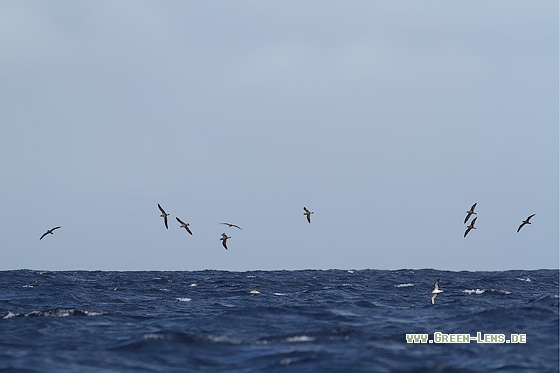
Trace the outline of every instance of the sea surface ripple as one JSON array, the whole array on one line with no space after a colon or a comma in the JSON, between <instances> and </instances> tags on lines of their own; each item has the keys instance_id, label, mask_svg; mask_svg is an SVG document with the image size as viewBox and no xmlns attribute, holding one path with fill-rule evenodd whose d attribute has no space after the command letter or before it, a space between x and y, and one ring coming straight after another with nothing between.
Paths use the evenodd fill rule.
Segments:
<instances>
[{"instance_id":1,"label":"sea surface ripple","mask_svg":"<svg viewBox=\"0 0 560 373\"><path fill-rule=\"evenodd\" d=\"M480 272L402 269L398 270L324 270L227 272L210 270L190 272L122 272L86 271L41 272L30 270L0 271L0 372L304 372L557 372L559 364L559 270ZM406 334L427 333L432 340L435 332L477 335L496 334L526 334L526 343L407 343ZM444 292L438 295L435 306L430 303L430 293L437 278ZM261 294L247 294L257 285Z\"/></svg>"}]
</instances>

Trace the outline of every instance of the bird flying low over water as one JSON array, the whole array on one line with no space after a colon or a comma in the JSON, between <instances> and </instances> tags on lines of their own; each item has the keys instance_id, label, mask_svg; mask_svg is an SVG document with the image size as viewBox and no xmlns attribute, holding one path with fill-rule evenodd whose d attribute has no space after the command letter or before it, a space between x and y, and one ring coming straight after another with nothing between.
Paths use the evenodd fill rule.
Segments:
<instances>
[{"instance_id":1,"label":"bird flying low over water","mask_svg":"<svg viewBox=\"0 0 560 373\"><path fill-rule=\"evenodd\" d=\"M303 207L304 211L305 211L304 214L305 216L306 214L307 220L310 224L311 222L310 215L315 213L311 211L310 211L305 207Z\"/></svg>"},{"instance_id":2,"label":"bird flying low over water","mask_svg":"<svg viewBox=\"0 0 560 373\"><path fill-rule=\"evenodd\" d=\"M464 224L465 224L472 215L475 214L476 216L476 212L474 212L475 208L477 204L476 202L475 204L473 204L469 211L465 212L467 213L466 219L465 217Z\"/></svg>"},{"instance_id":3,"label":"bird flying low over water","mask_svg":"<svg viewBox=\"0 0 560 373\"><path fill-rule=\"evenodd\" d=\"M43 234L42 235L40 238L40 240L45 236L48 234L53 234L53 231L62 227L58 226L48 230Z\"/></svg>"},{"instance_id":4,"label":"bird flying low over water","mask_svg":"<svg viewBox=\"0 0 560 373\"><path fill-rule=\"evenodd\" d=\"M203 280L199 280L195 281L195 282L188 285L186 289L187 291L193 287L195 287L199 285L197 284Z\"/></svg>"},{"instance_id":5,"label":"bird flying low over water","mask_svg":"<svg viewBox=\"0 0 560 373\"><path fill-rule=\"evenodd\" d=\"M259 286L256 286L253 290L249 291L248 294L255 295L260 294L259 290L258 292Z\"/></svg>"},{"instance_id":6,"label":"bird flying low over water","mask_svg":"<svg viewBox=\"0 0 560 373\"><path fill-rule=\"evenodd\" d=\"M466 237L466 235L471 231L469 230L476 229L474 226L474 225L477 219L477 217L475 217L471 222L469 226L467 228L464 234L464 237Z\"/></svg>"},{"instance_id":7,"label":"bird flying low over water","mask_svg":"<svg viewBox=\"0 0 560 373\"><path fill-rule=\"evenodd\" d=\"M189 228L189 223L185 223L177 217L176 216L176 220L181 224L181 227L186 229L188 233L192 235L192 233L190 229Z\"/></svg>"},{"instance_id":8,"label":"bird flying low over water","mask_svg":"<svg viewBox=\"0 0 560 373\"><path fill-rule=\"evenodd\" d=\"M226 223L219 223L221 224L228 225L230 227L235 227L241 230L242 230L242 228L234 224Z\"/></svg>"},{"instance_id":9,"label":"bird flying low over water","mask_svg":"<svg viewBox=\"0 0 560 373\"><path fill-rule=\"evenodd\" d=\"M443 292L443 290L440 290L439 287L439 280L438 278L434 284L434 288L432 292L430 293L432 294L431 299L431 303L434 304L435 304L435 300L438 294Z\"/></svg>"},{"instance_id":10,"label":"bird flying low over water","mask_svg":"<svg viewBox=\"0 0 560 373\"><path fill-rule=\"evenodd\" d=\"M519 232L522 227L527 224L531 224L530 221L531 218L537 214L533 214L529 216L528 216L526 220L525 219L519 227L518 226L517 232Z\"/></svg>"},{"instance_id":11,"label":"bird flying low over water","mask_svg":"<svg viewBox=\"0 0 560 373\"><path fill-rule=\"evenodd\" d=\"M158 207L162 214L159 216L163 217L165 226L168 230L168 223L167 216L169 216L160 205L158 202Z\"/></svg>"},{"instance_id":12,"label":"bird flying low over water","mask_svg":"<svg viewBox=\"0 0 560 373\"><path fill-rule=\"evenodd\" d=\"M228 250L227 245L226 246L227 239L232 238L228 236L224 233L222 233L222 237L219 239L222 240L222 244L225 249Z\"/></svg>"},{"instance_id":13,"label":"bird flying low over water","mask_svg":"<svg viewBox=\"0 0 560 373\"><path fill-rule=\"evenodd\" d=\"M38 278L37 278L26 283L25 286L28 286L32 284L36 283L44 277L40 277Z\"/></svg>"}]
</instances>

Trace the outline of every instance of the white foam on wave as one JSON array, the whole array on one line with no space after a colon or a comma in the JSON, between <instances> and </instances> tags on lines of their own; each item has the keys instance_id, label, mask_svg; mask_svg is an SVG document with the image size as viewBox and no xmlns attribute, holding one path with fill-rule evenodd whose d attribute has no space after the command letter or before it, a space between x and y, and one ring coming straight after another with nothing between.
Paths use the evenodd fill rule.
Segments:
<instances>
[{"instance_id":1,"label":"white foam on wave","mask_svg":"<svg viewBox=\"0 0 560 373\"><path fill-rule=\"evenodd\" d=\"M507 295L511 294L511 292L506 290L498 289L491 289L492 292L494 292Z\"/></svg>"},{"instance_id":2,"label":"white foam on wave","mask_svg":"<svg viewBox=\"0 0 560 373\"><path fill-rule=\"evenodd\" d=\"M256 276L254 275L248 275L245 277L250 278L256 278Z\"/></svg>"},{"instance_id":3,"label":"white foam on wave","mask_svg":"<svg viewBox=\"0 0 560 373\"><path fill-rule=\"evenodd\" d=\"M241 344L243 341L240 339L227 337L225 336L217 336L209 335L205 338L212 342L219 343Z\"/></svg>"},{"instance_id":4,"label":"white foam on wave","mask_svg":"<svg viewBox=\"0 0 560 373\"><path fill-rule=\"evenodd\" d=\"M177 300L181 302L186 302L191 301L191 298L190 298L184 297L186 298L174 298Z\"/></svg>"},{"instance_id":5,"label":"white foam on wave","mask_svg":"<svg viewBox=\"0 0 560 373\"><path fill-rule=\"evenodd\" d=\"M143 335L142 338L148 340L162 340L166 337L164 335L152 333L147 333Z\"/></svg>"},{"instance_id":6,"label":"white foam on wave","mask_svg":"<svg viewBox=\"0 0 560 373\"><path fill-rule=\"evenodd\" d=\"M292 364L292 363L296 363L303 360L303 358L285 358L279 361L279 365L284 366L288 366Z\"/></svg>"},{"instance_id":7,"label":"white foam on wave","mask_svg":"<svg viewBox=\"0 0 560 373\"><path fill-rule=\"evenodd\" d=\"M289 342L310 342L315 341L315 337L305 336L307 335L302 335L300 336L288 337L287 340Z\"/></svg>"},{"instance_id":8,"label":"white foam on wave","mask_svg":"<svg viewBox=\"0 0 560 373\"><path fill-rule=\"evenodd\" d=\"M531 282L531 279L529 277L525 278L521 278L519 277L515 279L518 280L527 282Z\"/></svg>"},{"instance_id":9,"label":"white foam on wave","mask_svg":"<svg viewBox=\"0 0 560 373\"><path fill-rule=\"evenodd\" d=\"M357 314L343 309L330 309L329 311L334 314L338 316L353 317L357 317L361 316Z\"/></svg>"},{"instance_id":10,"label":"white foam on wave","mask_svg":"<svg viewBox=\"0 0 560 373\"><path fill-rule=\"evenodd\" d=\"M65 317L74 316L74 314L80 315L81 314L88 316L99 316L104 314L103 312L91 311L86 310L70 309L53 309L55 310L41 311L33 311L24 315L26 317L32 316L55 317Z\"/></svg>"},{"instance_id":11,"label":"white foam on wave","mask_svg":"<svg viewBox=\"0 0 560 373\"><path fill-rule=\"evenodd\" d=\"M347 272L352 274L355 272L353 270L348 270Z\"/></svg>"},{"instance_id":12,"label":"white foam on wave","mask_svg":"<svg viewBox=\"0 0 560 373\"><path fill-rule=\"evenodd\" d=\"M88 316L99 316L104 314L103 312L99 312L91 311L84 310L83 312Z\"/></svg>"},{"instance_id":13,"label":"white foam on wave","mask_svg":"<svg viewBox=\"0 0 560 373\"><path fill-rule=\"evenodd\" d=\"M411 283L408 283L404 284L400 284L395 287L399 288L404 287L408 287L415 286Z\"/></svg>"},{"instance_id":14,"label":"white foam on wave","mask_svg":"<svg viewBox=\"0 0 560 373\"><path fill-rule=\"evenodd\" d=\"M470 294L474 294L479 295L484 293L485 291L483 288L482 290L477 288L476 290L463 290L463 293Z\"/></svg>"},{"instance_id":15,"label":"white foam on wave","mask_svg":"<svg viewBox=\"0 0 560 373\"><path fill-rule=\"evenodd\" d=\"M15 313L17 314L15 314L10 311L9 311L7 315L2 318L5 319L10 319L19 315L20 314Z\"/></svg>"},{"instance_id":16,"label":"white foam on wave","mask_svg":"<svg viewBox=\"0 0 560 373\"><path fill-rule=\"evenodd\" d=\"M281 293L273 293L273 295L280 296L284 296L287 294Z\"/></svg>"}]
</instances>

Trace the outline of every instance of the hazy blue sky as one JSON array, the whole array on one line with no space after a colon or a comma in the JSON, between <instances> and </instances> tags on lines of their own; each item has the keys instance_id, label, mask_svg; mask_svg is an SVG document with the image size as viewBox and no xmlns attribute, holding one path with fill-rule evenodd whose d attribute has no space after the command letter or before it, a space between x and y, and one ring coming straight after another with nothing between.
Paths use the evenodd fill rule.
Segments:
<instances>
[{"instance_id":1,"label":"hazy blue sky","mask_svg":"<svg viewBox=\"0 0 560 373\"><path fill-rule=\"evenodd\" d=\"M557 1L196 1L17 1L0 2L0 170L2 255L0 269L200 270L417 268L487 270L558 268L559 264L559 10ZM463 239L465 211L478 201L476 228ZM171 214L167 231L159 215L158 202ZM532 224L515 233L521 221L534 212ZM175 221L176 216L191 224L192 237ZM222 231L231 236L226 252L219 241ZM41 234L58 224L63 228L39 241ZM303 214L303 205L315 212L309 225ZM243 230L222 226L220 222L239 224Z\"/></svg>"}]
</instances>

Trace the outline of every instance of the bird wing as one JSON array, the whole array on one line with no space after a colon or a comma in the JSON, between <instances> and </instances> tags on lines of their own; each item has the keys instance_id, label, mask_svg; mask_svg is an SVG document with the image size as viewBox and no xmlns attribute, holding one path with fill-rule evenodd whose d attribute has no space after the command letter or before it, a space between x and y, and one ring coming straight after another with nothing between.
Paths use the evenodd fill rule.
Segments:
<instances>
[{"instance_id":1,"label":"bird wing","mask_svg":"<svg viewBox=\"0 0 560 373\"><path fill-rule=\"evenodd\" d=\"M532 217L536 215L537 214L533 214L531 215L526 219L527 221L528 222Z\"/></svg>"},{"instance_id":2,"label":"bird wing","mask_svg":"<svg viewBox=\"0 0 560 373\"><path fill-rule=\"evenodd\" d=\"M433 293L435 294L432 294L431 299L431 303L434 304L435 304L435 300L437 296L437 293Z\"/></svg>"},{"instance_id":3,"label":"bird wing","mask_svg":"<svg viewBox=\"0 0 560 373\"><path fill-rule=\"evenodd\" d=\"M307 214L307 219L309 223L311 223L310 218L310 214Z\"/></svg>"},{"instance_id":4,"label":"bird wing","mask_svg":"<svg viewBox=\"0 0 560 373\"><path fill-rule=\"evenodd\" d=\"M43 234L42 235L40 238L40 240L46 235L48 234L48 231Z\"/></svg>"},{"instance_id":5,"label":"bird wing","mask_svg":"<svg viewBox=\"0 0 560 373\"><path fill-rule=\"evenodd\" d=\"M190 229L189 230L188 226L185 226L185 230L186 229L188 233L192 235L192 233Z\"/></svg>"},{"instance_id":6,"label":"bird wing","mask_svg":"<svg viewBox=\"0 0 560 373\"><path fill-rule=\"evenodd\" d=\"M474 225L477 219L477 217L475 217L471 222L471 227L474 227Z\"/></svg>"},{"instance_id":7,"label":"bird wing","mask_svg":"<svg viewBox=\"0 0 560 373\"><path fill-rule=\"evenodd\" d=\"M473 213L475 208L477 204L477 203L476 203L472 205L471 210Z\"/></svg>"},{"instance_id":8,"label":"bird wing","mask_svg":"<svg viewBox=\"0 0 560 373\"><path fill-rule=\"evenodd\" d=\"M185 224L182 220L177 217L176 218L176 219L179 223L183 225L184 224Z\"/></svg>"},{"instance_id":9,"label":"bird wing","mask_svg":"<svg viewBox=\"0 0 560 373\"><path fill-rule=\"evenodd\" d=\"M466 230L464 234L464 237L466 237L466 236L472 228L472 226L469 226Z\"/></svg>"},{"instance_id":10,"label":"bird wing","mask_svg":"<svg viewBox=\"0 0 560 373\"><path fill-rule=\"evenodd\" d=\"M165 215L164 218L164 223L167 230L168 228L168 222L167 215Z\"/></svg>"},{"instance_id":11,"label":"bird wing","mask_svg":"<svg viewBox=\"0 0 560 373\"><path fill-rule=\"evenodd\" d=\"M518 233L522 227L527 223L524 222L518 227L517 232Z\"/></svg>"},{"instance_id":12,"label":"bird wing","mask_svg":"<svg viewBox=\"0 0 560 373\"><path fill-rule=\"evenodd\" d=\"M472 214L473 213L469 212L468 213L464 221L464 225L466 223Z\"/></svg>"},{"instance_id":13,"label":"bird wing","mask_svg":"<svg viewBox=\"0 0 560 373\"><path fill-rule=\"evenodd\" d=\"M307 213L309 213L309 210L305 207L303 207L304 211Z\"/></svg>"},{"instance_id":14,"label":"bird wing","mask_svg":"<svg viewBox=\"0 0 560 373\"><path fill-rule=\"evenodd\" d=\"M158 207L160 211L164 214L166 214L164 210L160 205L158 202Z\"/></svg>"},{"instance_id":15,"label":"bird wing","mask_svg":"<svg viewBox=\"0 0 560 373\"><path fill-rule=\"evenodd\" d=\"M230 227L235 227L241 230L242 230L242 228L234 224L228 223L219 223L221 224L228 225Z\"/></svg>"},{"instance_id":16,"label":"bird wing","mask_svg":"<svg viewBox=\"0 0 560 373\"><path fill-rule=\"evenodd\" d=\"M440 281L438 278L434 284L434 290L439 290L439 281Z\"/></svg>"},{"instance_id":17,"label":"bird wing","mask_svg":"<svg viewBox=\"0 0 560 373\"><path fill-rule=\"evenodd\" d=\"M26 283L26 285L28 285L32 283L35 283L43 277L38 277L40 278L37 278L33 280Z\"/></svg>"},{"instance_id":18,"label":"bird wing","mask_svg":"<svg viewBox=\"0 0 560 373\"><path fill-rule=\"evenodd\" d=\"M225 249L228 250L226 243L226 240L228 239L223 239L222 244Z\"/></svg>"},{"instance_id":19,"label":"bird wing","mask_svg":"<svg viewBox=\"0 0 560 373\"><path fill-rule=\"evenodd\" d=\"M58 226L51 229L51 231L53 231L62 227Z\"/></svg>"}]
</instances>

